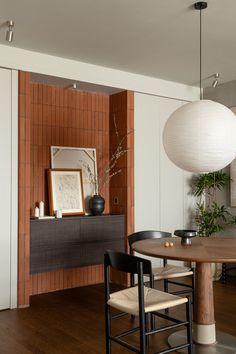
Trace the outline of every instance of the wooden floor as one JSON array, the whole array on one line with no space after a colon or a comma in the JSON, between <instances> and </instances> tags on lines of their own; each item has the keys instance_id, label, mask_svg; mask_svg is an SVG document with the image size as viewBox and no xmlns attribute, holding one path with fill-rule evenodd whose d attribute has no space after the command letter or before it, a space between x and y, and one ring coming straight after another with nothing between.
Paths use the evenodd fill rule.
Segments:
<instances>
[{"instance_id":1,"label":"wooden floor","mask_svg":"<svg viewBox=\"0 0 236 354\"><path fill-rule=\"evenodd\" d=\"M42 295L35 296L31 298L31 307L26 309L10 310L0 312L0 354L91 354L105 354L104 332L103 285L90 286ZM216 324L218 329L227 332L232 335L236 336L236 283L224 285L218 282L214 283L215 301ZM151 341L150 350L156 351L166 345L166 335L160 335ZM114 329L117 330L126 328L127 319L122 318L116 320ZM131 352L115 344L113 346L113 354L129 353ZM130 339L132 343L138 344L138 340L136 336L132 336ZM178 313L172 312L182 317L181 309Z\"/></svg>"}]
</instances>

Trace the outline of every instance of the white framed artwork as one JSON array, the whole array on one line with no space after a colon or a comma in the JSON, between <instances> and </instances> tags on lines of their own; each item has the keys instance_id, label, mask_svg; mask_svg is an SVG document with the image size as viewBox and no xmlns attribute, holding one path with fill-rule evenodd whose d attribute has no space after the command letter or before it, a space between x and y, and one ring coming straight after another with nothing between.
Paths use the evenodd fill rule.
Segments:
<instances>
[{"instance_id":1,"label":"white framed artwork","mask_svg":"<svg viewBox=\"0 0 236 354\"><path fill-rule=\"evenodd\" d=\"M48 177L49 197L50 215L54 215L59 209L62 213L62 215L84 215L84 199L82 179L82 173L81 169L48 169Z\"/></svg>"},{"instance_id":2,"label":"white framed artwork","mask_svg":"<svg viewBox=\"0 0 236 354\"><path fill-rule=\"evenodd\" d=\"M51 168L72 169L81 169L82 171L84 198L85 212L86 214L90 213L89 204L89 199L95 194L97 194L98 187L97 178L97 170L96 149L94 148L67 147L62 146L51 146Z\"/></svg>"}]
</instances>

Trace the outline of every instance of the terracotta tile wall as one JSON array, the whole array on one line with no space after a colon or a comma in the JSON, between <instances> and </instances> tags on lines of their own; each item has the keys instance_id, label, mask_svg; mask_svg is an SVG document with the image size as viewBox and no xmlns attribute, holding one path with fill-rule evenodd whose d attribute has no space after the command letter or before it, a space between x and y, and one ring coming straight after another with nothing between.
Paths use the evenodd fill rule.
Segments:
<instances>
[{"instance_id":1,"label":"terracotta tile wall","mask_svg":"<svg viewBox=\"0 0 236 354\"><path fill-rule=\"evenodd\" d=\"M91 147L96 148L97 152L98 173L101 174L105 166L107 166L109 159L109 96L101 94L82 92L75 90L67 89L41 84L31 83L31 183L31 193L30 204L33 211L36 203L41 200L45 201L47 212L48 210L48 195L46 179L46 170L50 167L50 146L53 145L77 147ZM109 200L109 183L103 191L104 200ZM109 213L109 203L106 203L105 213Z\"/></svg>"},{"instance_id":2,"label":"terracotta tile wall","mask_svg":"<svg viewBox=\"0 0 236 354\"><path fill-rule=\"evenodd\" d=\"M37 202L44 199L46 210L48 210L48 196L46 176L46 171L50 166L50 146L53 145L79 147L95 147L97 152L98 174L101 174L103 170L107 165L109 161L109 95L84 92L41 84L31 83L31 179L30 204L33 211ZM77 269L66 270L30 275L30 295L35 294L73 287L98 283L103 282L103 274L101 266L93 266ZM109 201L109 184L107 184L103 191L103 195L106 201ZM109 202L107 202L104 213L109 213Z\"/></svg>"},{"instance_id":3,"label":"terracotta tile wall","mask_svg":"<svg viewBox=\"0 0 236 354\"><path fill-rule=\"evenodd\" d=\"M134 93L130 91L123 91L123 92L116 94L110 96L110 156L117 146L117 139L115 131L115 127L113 122L115 117L116 124L119 135L119 139L126 136L123 145L124 149L127 149L127 153L122 158L118 160L117 169L121 169L121 173L114 176L110 181L110 212L116 214L125 214L126 222L126 228L125 232L126 236L125 241L125 246L127 251L127 236L134 232ZM116 273L113 279L117 282L126 283L127 279L121 274ZM118 197L118 204L113 203L116 197Z\"/></svg>"},{"instance_id":4,"label":"terracotta tile wall","mask_svg":"<svg viewBox=\"0 0 236 354\"><path fill-rule=\"evenodd\" d=\"M30 295L34 295L44 293L70 288L89 285L103 282L103 265L98 265L96 266L91 266L78 268L59 270L50 272L42 273L35 274L30 276Z\"/></svg>"},{"instance_id":5,"label":"terracotta tile wall","mask_svg":"<svg viewBox=\"0 0 236 354\"><path fill-rule=\"evenodd\" d=\"M45 170L50 167L50 145L58 145L97 148L98 171L102 171L108 164L110 155L117 145L113 122L113 114L116 113L118 128L121 135L133 129L133 92L124 92L110 96L83 92L73 91L41 84L30 83L30 73L20 72L19 77L19 283L19 306L29 305L29 295L36 294L73 287L103 282L103 274L102 265L29 275L29 231L30 209L35 207L35 203L45 199L47 207L47 196ZM125 144L129 150L126 156L119 161L119 166L122 166L122 174L113 177L105 189L102 194L108 202L110 194L110 204L106 203L106 213L126 213L126 234L132 232L134 223L133 208L133 190L134 186L133 179L133 134L129 134ZM118 196L120 205L114 205L114 196ZM109 106L112 108L109 117Z\"/></svg>"},{"instance_id":6,"label":"terracotta tile wall","mask_svg":"<svg viewBox=\"0 0 236 354\"><path fill-rule=\"evenodd\" d=\"M18 245L18 306L24 306L29 304L29 291L30 287L29 266L29 230L30 208L30 74L26 72L19 72L19 211L18 232L19 232Z\"/></svg>"},{"instance_id":7,"label":"terracotta tile wall","mask_svg":"<svg viewBox=\"0 0 236 354\"><path fill-rule=\"evenodd\" d=\"M115 128L113 122L115 116L117 128L120 138L127 136L124 140L123 146L128 152L122 158L118 160L117 169L122 171L110 180L110 211L115 214L124 213L126 216L126 234L128 235L134 231L134 94L130 91L123 91L123 92L116 94L110 96L110 155L114 151L117 146L117 140L115 132ZM117 205L113 201L117 196L119 201Z\"/></svg>"}]
</instances>

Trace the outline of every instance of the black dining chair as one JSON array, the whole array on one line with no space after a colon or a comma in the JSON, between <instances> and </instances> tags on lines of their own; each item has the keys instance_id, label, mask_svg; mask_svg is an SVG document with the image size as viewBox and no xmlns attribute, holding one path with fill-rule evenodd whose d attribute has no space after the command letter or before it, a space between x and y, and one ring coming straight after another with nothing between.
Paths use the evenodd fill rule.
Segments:
<instances>
[{"instance_id":1,"label":"black dining chair","mask_svg":"<svg viewBox=\"0 0 236 354\"><path fill-rule=\"evenodd\" d=\"M115 342L132 351L142 354L147 354L147 349L148 339L150 335L161 333L166 330L175 329L184 325L187 329L187 342L174 347L170 347L160 351L155 351L155 354L164 354L184 348L188 348L188 354L192 354L192 332L191 303L189 298L185 297L181 297L163 292L152 288L153 282L151 261L138 257L118 252L108 251L104 256L105 304L106 341L106 354L111 354L111 341ZM138 277L138 286L127 288L111 293L110 292L110 267L125 273L136 274ZM139 323L138 325L120 333L113 335L111 329L111 325L112 319L119 317L121 313L112 315L111 308L115 309L134 316L139 316ZM184 303L186 307L186 320L180 320L170 316L159 311L182 305ZM166 324L158 328L149 326L149 315L162 318L173 324ZM139 348L131 344L126 340L122 339L126 336L139 331ZM144 281L143 276L144 274L149 276L150 287L144 285Z\"/></svg>"},{"instance_id":2,"label":"black dining chair","mask_svg":"<svg viewBox=\"0 0 236 354\"><path fill-rule=\"evenodd\" d=\"M190 267L180 266L169 264L167 263L167 259L163 259L163 266L159 267L153 267L152 272L153 276L153 280L164 280L164 291L169 293L169 284L177 285L186 289L170 292L175 295L186 294L191 293L192 297L192 304L194 301L194 297L195 275L195 269ZM134 254L132 247L133 243L138 241L150 239L172 237L171 233L167 232L159 231L153 231L150 230L146 231L142 231L136 232L128 236L128 239L130 254ZM191 276L191 284L182 283L179 281L172 280L180 277L184 277L186 276ZM134 286L135 282L134 276L131 276L131 285Z\"/></svg>"},{"instance_id":3,"label":"black dining chair","mask_svg":"<svg viewBox=\"0 0 236 354\"><path fill-rule=\"evenodd\" d=\"M234 265L231 264L227 265L226 263L222 263L222 267L221 282L224 284L226 284L227 280L227 273L228 273L233 270L235 271L236 269L235 263Z\"/></svg>"}]
</instances>

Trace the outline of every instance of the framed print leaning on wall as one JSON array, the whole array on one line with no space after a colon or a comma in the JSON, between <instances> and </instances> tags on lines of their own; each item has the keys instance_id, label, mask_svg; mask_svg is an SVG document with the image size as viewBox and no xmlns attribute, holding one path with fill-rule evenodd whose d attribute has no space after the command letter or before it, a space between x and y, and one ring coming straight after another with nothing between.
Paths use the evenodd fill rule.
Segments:
<instances>
[{"instance_id":1,"label":"framed print leaning on wall","mask_svg":"<svg viewBox=\"0 0 236 354\"><path fill-rule=\"evenodd\" d=\"M68 215L84 215L84 198L82 178L82 173L81 169L48 169L48 177L49 197L50 215L54 215L57 210L61 210L63 216Z\"/></svg>"},{"instance_id":2,"label":"framed print leaning on wall","mask_svg":"<svg viewBox=\"0 0 236 354\"><path fill-rule=\"evenodd\" d=\"M97 193L98 185L97 168L96 149L94 148L67 147L62 146L51 146L51 168L70 169L82 169L83 185L84 197L85 207L85 211L88 215L90 212L89 201L92 196Z\"/></svg>"}]
</instances>

